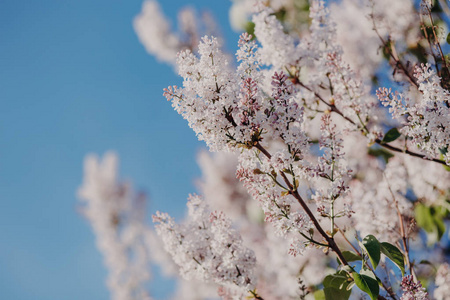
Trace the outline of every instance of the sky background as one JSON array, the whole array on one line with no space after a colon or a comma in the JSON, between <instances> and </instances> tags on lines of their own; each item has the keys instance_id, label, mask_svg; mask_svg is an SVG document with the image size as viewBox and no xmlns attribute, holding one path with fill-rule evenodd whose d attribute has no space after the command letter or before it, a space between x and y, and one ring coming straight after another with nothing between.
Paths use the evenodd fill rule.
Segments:
<instances>
[{"instance_id":1,"label":"sky background","mask_svg":"<svg viewBox=\"0 0 450 300\"><path fill-rule=\"evenodd\" d=\"M168 65L161 64L145 52L133 30L132 20L141 10L142 0L79 0L75 1L47 0L34 1L0 0L0 299L33 300L110 299L105 285L106 271L88 223L77 211L79 207L76 192L82 181L82 164L84 156L89 153L103 154L108 150L114 150L120 155L120 173L122 178L131 180L137 189L145 191L150 197L149 216L157 210L167 211L178 218L182 216L187 195L195 191L194 179L200 175L195 159L198 152L204 145L198 141L186 122L176 113L162 95L162 88L182 82ZM227 48L234 51L238 35L230 30L228 23L228 10L231 2L226 0L198 1L163 0L161 4L165 14L169 16L174 24L177 10L190 2L196 9L207 8L215 15L227 42ZM151 293L161 300L171 286L158 283L151 286Z\"/></svg>"}]
</instances>

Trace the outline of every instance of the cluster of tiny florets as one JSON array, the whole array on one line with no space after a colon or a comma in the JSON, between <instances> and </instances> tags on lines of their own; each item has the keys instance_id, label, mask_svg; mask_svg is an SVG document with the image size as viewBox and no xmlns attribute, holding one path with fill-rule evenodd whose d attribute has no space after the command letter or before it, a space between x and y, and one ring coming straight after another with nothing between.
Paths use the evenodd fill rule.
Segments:
<instances>
[{"instance_id":1,"label":"cluster of tiny florets","mask_svg":"<svg viewBox=\"0 0 450 300\"><path fill-rule=\"evenodd\" d=\"M404 277L403 278L401 284L401 285L403 292L401 299L402 300L428 300L428 294L425 289L419 281L415 283L412 275L408 275Z\"/></svg>"},{"instance_id":2,"label":"cluster of tiny florets","mask_svg":"<svg viewBox=\"0 0 450 300\"><path fill-rule=\"evenodd\" d=\"M144 223L141 204L145 199L138 195L134 195L130 185L118 180L118 157L113 153L107 153L101 162L96 156L88 156L85 160L84 181L79 190L79 196L83 202L82 212L91 225L96 236L98 248L103 255L105 264L109 272L107 284L111 291L111 298L115 300L126 300L135 298L144 299L150 299L145 288L145 282L150 278L149 267L150 258L145 240L150 230Z\"/></svg>"},{"instance_id":3,"label":"cluster of tiny florets","mask_svg":"<svg viewBox=\"0 0 450 300\"><path fill-rule=\"evenodd\" d=\"M199 196L191 196L188 203L189 218L185 224L178 224L167 214L158 212L153 218L158 235L162 238L165 248L172 256L175 262L180 268L180 272L186 279L195 278L199 280L212 282L232 288L239 288L245 291L254 289L255 281L253 273L255 262L254 252L243 246L241 237L231 226L230 222L222 212L210 212L207 206Z\"/></svg>"},{"instance_id":4,"label":"cluster of tiny florets","mask_svg":"<svg viewBox=\"0 0 450 300\"><path fill-rule=\"evenodd\" d=\"M411 139L413 143L423 150L426 155L430 158L439 157L442 151L447 164L450 164L450 152L446 150L450 144L450 109L448 105L450 101L450 93L441 86L440 79L428 64L416 67L414 75L417 79L419 95L404 93L393 92L389 89L381 88L377 91L377 95L384 106L389 106L389 110L392 114L393 118L399 120L403 126L399 131Z\"/></svg>"}]
</instances>

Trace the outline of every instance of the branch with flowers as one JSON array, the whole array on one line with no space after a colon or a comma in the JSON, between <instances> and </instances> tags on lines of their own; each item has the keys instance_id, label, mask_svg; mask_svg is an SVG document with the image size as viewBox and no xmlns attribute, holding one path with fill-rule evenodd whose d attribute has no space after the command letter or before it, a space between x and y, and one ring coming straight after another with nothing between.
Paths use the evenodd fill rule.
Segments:
<instances>
[{"instance_id":1,"label":"branch with flowers","mask_svg":"<svg viewBox=\"0 0 450 300\"><path fill-rule=\"evenodd\" d=\"M239 38L235 67L221 47L221 39L213 36L198 38L207 26L196 24L192 11L181 18L186 27L183 38L171 32L155 1L145 2L143 13L134 20L138 35L150 53L175 66L183 81L182 86L169 86L163 94L214 155L203 153L199 161L204 173L200 186L203 196L189 196L187 220L177 224L168 214L157 212L154 217L156 237L152 228L145 227L146 245L151 260L179 272L183 278L181 288L185 299L205 299L218 296L224 299L432 299L450 299L450 273L443 236L447 236L450 217L450 92L448 88L448 45L443 45L443 36L450 19L441 1L399 1L388 8L386 0L345 0L327 5L321 0L301 1L263 1L241 0L233 3L246 11L242 25L247 30ZM81 195L90 203L99 198L90 192ZM98 232L98 236L118 234L110 229ZM160 32L155 33L155 20L162 20ZM365 17L347 15L359 10ZM361 28L350 25L357 19ZM89 179L93 170L86 169ZM95 217L90 217L95 230Z\"/></svg>"}]
</instances>

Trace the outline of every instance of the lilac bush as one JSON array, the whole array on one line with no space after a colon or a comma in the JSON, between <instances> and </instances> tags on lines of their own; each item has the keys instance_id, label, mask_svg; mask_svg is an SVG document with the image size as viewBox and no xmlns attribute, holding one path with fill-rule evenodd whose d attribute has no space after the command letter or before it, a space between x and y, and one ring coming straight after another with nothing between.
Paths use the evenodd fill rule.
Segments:
<instances>
[{"instance_id":1,"label":"lilac bush","mask_svg":"<svg viewBox=\"0 0 450 300\"><path fill-rule=\"evenodd\" d=\"M85 171L85 181L79 195L86 201L85 209L110 272L109 286L114 299L146 299L143 282L149 278L148 263L158 264L172 276L181 275L174 299L393 299L450 299L447 245L440 242L447 237L450 215L450 72L448 27L450 7L446 1L379 0L309 1L279 0L275 1L235 0L230 11L233 27L244 31L240 36L235 60L222 49L222 37L210 35L216 31L211 17L197 18L191 8L180 13L181 32L172 32L156 1L148 0L134 22L137 35L150 54L171 65L183 79L182 86L169 86L163 94L213 154L201 153L198 160L204 176L197 183L203 196L190 196L185 221L178 223L166 213L157 212L154 217L155 230L132 212L132 197L117 180L111 157L105 158L104 167L89 157ZM126 253L128 247L138 254Z\"/></svg>"}]
</instances>

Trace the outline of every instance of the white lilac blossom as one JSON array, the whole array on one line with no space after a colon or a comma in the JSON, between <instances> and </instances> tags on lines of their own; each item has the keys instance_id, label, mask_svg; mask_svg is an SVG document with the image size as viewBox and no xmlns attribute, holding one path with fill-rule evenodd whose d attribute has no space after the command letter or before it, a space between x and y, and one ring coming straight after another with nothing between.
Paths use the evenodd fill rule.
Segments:
<instances>
[{"instance_id":1,"label":"white lilac blossom","mask_svg":"<svg viewBox=\"0 0 450 300\"><path fill-rule=\"evenodd\" d=\"M198 25L196 20L197 18L195 10L191 7L187 7L182 9L181 9L178 14L178 24L182 33L190 39L191 40L187 43L190 45L194 45L198 44L199 38L198 33L199 35L199 30Z\"/></svg>"},{"instance_id":2,"label":"white lilac blossom","mask_svg":"<svg viewBox=\"0 0 450 300\"><path fill-rule=\"evenodd\" d=\"M340 56L337 52L327 54L327 60L325 64L328 68L327 72L333 91L333 97L331 101L342 112L344 116L351 118L358 126L364 128L368 122L370 117L374 118L373 112L373 108L376 102L370 97L368 97L368 92L367 88L355 75L348 65L345 64Z\"/></svg>"},{"instance_id":3,"label":"white lilac blossom","mask_svg":"<svg viewBox=\"0 0 450 300\"><path fill-rule=\"evenodd\" d=\"M445 205L445 200L450 198L450 172L438 164L431 164L426 160L420 160L403 155L402 159L407 172L407 178L409 186L414 193L415 197L420 200L429 205ZM426 169L426 172L422 171Z\"/></svg>"},{"instance_id":4,"label":"white lilac blossom","mask_svg":"<svg viewBox=\"0 0 450 300\"><path fill-rule=\"evenodd\" d=\"M276 153L270 158L257 156L253 153L249 152L240 156L240 163L238 168L237 175L244 183L254 198L258 200L265 215L265 221L272 223L276 230L277 235L287 238L291 241L290 252L293 256L302 253L309 244L298 237L299 233L307 233L311 227L310 219L300 209L299 205L291 195L279 187L282 185L277 175L280 170L288 169L292 166L293 160L281 152Z\"/></svg>"},{"instance_id":5,"label":"white lilac blossom","mask_svg":"<svg viewBox=\"0 0 450 300\"><path fill-rule=\"evenodd\" d=\"M295 80L299 79L303 98L307 108L314 111L328 110L336 112L346 119L348 127L364 133L372 142L379 137L378 128L368 128L369 122L378 120L378 114L375 109L376 101L369 95L370 87L364 83L342 58L342 48L336 40L336 25L329 19L329 12L322 1L312 1L310 11L311 25L310 29L311 35L302 39L297 47L300 54L297 73ZM301 74L306 67L306 74L304 79ZM319 100L320 106L315 106L314 102ZM308 96L313 98L307 101ZM329 90L324 92L324 87ZM306 92L314 92L312 95Z\"/></svg>"},{"instance_id":6,"label":"white lilac blossom","mask_svg":"<svg viewBox=\"0 0 450 300\"><path fill-rule=\"evenodd\" d=\"M145 239L151 260L152 265L157 265L159 268L163 276L169 278L176 279L176 288L169 298L174 300L179 299L193 300L208 299L216 299L217 293L218 285L213 282L206 282L194 279L186 280L179 277L179 267L175 262L170 253L166 251L164 245L162 237L158 235L155 231L150 230L145 234Z\"/></svg>"},{"instance_id":7,"label":"white lilac blossom","mask_svg":"<svg viewBox=\"0 0 450 300\"><path fill-rule=\"evenodd\" d=\"M434 291L433 295L436 300L449 300L450 298L450 267L448 263L444 263L439 266L439 267L437 271L435 282L436 287Z\"/></svg>"},{"instance_id":8,"label":"white lilac blossom","mask_svg":"<svg viewBox=\"0 0 450 300\"><path fill-rule=\"evenodd\" d=\"M418 31L416 24L418 23L418 16L415 12L414 7L414 1L408 0L398 0L392 3L390 0L365 0L366 5L370 7L374 25L382 36L387 37L387 36L394 41L406 44L416 42Z\"/></svg>"},{"instance_id":9,"label":"white lilac blossom","mask_svg":"<svg viewBox=\"0 0 450 300\"><path fill-rule=\"evenodd\" d=\"M181 10L178 14L178 22L179 32L173 31L169 21L166 16L162 13L160 6L156 0L145 0L143 4L141 13L135 17L133 24L136 34L148 53L156 57L159 61L175 65L178 52L184 49L196 50L201 33L205 33L218 35L215 22L208 12L204 12L200 18L192 7L187 7Z\"/></svg>"},{"instance_id":10,"label":"white lilac blossom","mask_svg":"<svg viewBox=\"0 0 450 300\"><path fill-rule=\"evenodd\" d=\"M306 248L303 255L292 256L286 255L290 245L290 241L278 236L275 232L275 228L262 222L262 215L260 209L244 187L235 177L235 170L238 162L236 155L220 152L209 155L204 151L200 153L198 161L202 171L202 177L199 183L200 190L205 196L205 201L211 206L222 210L231 218L237 229L241 233L244 244L255 251L257 262L255 269L255 273L258 278L257 292L265 299L297 299L299 290L298 281L300 277L305 284L312 285L319 284L325 274L329 273L331 269L327 267L328 259L321 250L314 248Z\"/></svg>"},{"instance_id":11,"label":"white lilac blossom","mask_svg":"<svg viewBox=\"0 0 450 300\"><path fill-rule=\"evenodd\" d=\"M344 210L340 211L335 211L335 201L340 197L344 197L347 193L349 188L348 183L351 177L352 170L348 169L345 163L343 148L343 140L341 134L337 132L336 125L332 123L330 114L324 114L322 117L322 124L321 126L322 136L319 141L320 149L323 150L323 155L319 156L318 163L311 171L312 176L319 178L316 191L312 198L316 201L320 214L329 218L334 222L334 219L344 216L350 216L351 210L348 206L344 206Z\"/></svg>"},{"instance_id":12,"label":"white lilac blossom","mask_svg":"<svg viewBox=\"0 0 450 300\"><path fill-rule=\"evenodd\" d=\"M152 0L148 0L143 3L142 11L134 20L134 28L138 36L140 41L145 47L148 52L156 57L160 61L172 64L175 62L177 52L181 50L181 42L178 36L171 31L169 22L162 13L158 2Z\"/></svg>"},{"instance_id":13,"label":"white lilac blossom","mask_svg":"<svg viewBox=\"0 0 450 300\"><path fill-rule=\"evenodd\" d=\"M363 78L369 81L378 68L382 60L382 54L379 49L381 42L374 30L372 21L369 17L371 10L366 1L348 0L344 0L339 2L333 2L330 6L330 16L336 23L337 32L335 37L343 49L343 60L349 63L352 68ZM387 5L385 9L389 9Z\"/></svg>"},{"instance_id":14,"label":"white lilac blossom","mask_svg":"<svg viewBox=\"0 0 450 300\"><path fill-rule=\"evenodd\" d=\"M271 54L281 51L263 52L281 43L276 39L283 35L281 26L267 8L263 8L255 17L256 26L262 27L255 32L262 45L259 49L247 34L242 35L239 44L240 48L237 54L240 64L237 70L238 77L228 68L228 63L219 48L218 43L214 38L204 37L199 47L199 58L189 51L182 52L179 56L179 74L184 77L183 88L173 87L165 90L165 95L172 103L176 110L186 118L201 140L205 140L212 151L233 150L238 147L244 147L240 157L241 163L238 174L255 197L259 199L267 220L273 223L281 236L289 236L292 241L291 253L297 255L309 243L299 239L298 235L309 231L311 221L301 211L296 199L289 194L289 189L297 190L299 177L304 176L308 162L302 160L308 151L308 140L303 129L303 108L298 105L301 95L284 72L273 71L270 97L263 93L261 85L263 74L259 74L259 63L274 65L276 69L295 62L279 61ZM336 105L344 111L344 116L351 115L362 122L356 128L365 127L372 103L366 104L360 101L362 93L359 83L353 79L353 74L341 63L338 55L339 47L332 42L333 26L325 22L327 12L322 2L315 1L310 12L313 19L311 29L313 33L308 46L311 52L314 45L321 45L326 50L318 51L320 60L323 64L317 67L324 77L332 71L340 71L336 78L330 75L329 79L333 84L333 89L339 94L348 92L346 97L336 96ZM338 175L336 181L332 180L335 187L331 188L336 197L347 189L344 183ZM271 155L263 147L271 140L278 140L281 147ZM285 172L290 174L292 181L288 183ZM289 53L283 53L282 57L294 57ZM287 40L291 45L286 47L294 49L294 44ZM261 151L260 156L253 149Z\"/></svg>"},{"instance_id":15,"label":"white lilac blossom","mask_svg":"<svg viewBox=\"0 0 450 300\"><path fill-rule=\"evenodd\" d=\"M291 33L297 33L301 35L305 31L308 15L308 0L272 0L270 1L265 1L264 5L270 8L276 14L282 15L284 28ZM232 0L232 5L230 8L229 15L230 24L234 31L241 32L247 30L252 18L251 18L254 13L257 6L255 4L256 0Z\"/></svg>"},{"instance_id":16,"label":"white lilac blossom","mask_svg":"<svg viewBox=\"0 0 450 300\"><path fill-rule=\"evenodd\" d=\"M182 52L178 57L179 74L184 77L183 88L173 87L166 89L165 96L170 100L177 111L184 116L201 140L205 140L211 150L215 151L227 149L231 146L240 145L249 145L264 138L264 133L267 137L280 136L291 146L295 144L297 148L301 148L304 139L300 133L304 129L294 129L301 126L302 110L296 107L300 101L309 91L301 92L291 84L286 75L276 70L285 68L295 63L297 55L290 53L291 49L296 52L294 44L283 38L282 28L274 16L270 15L268 8L264 8L256 16L256 30L261 25L256 34L262 46L259 48L243 34L239 43L240 49L237 54L240 65L237 71L239 77L234 76L224 55L220 50L216 39L204 37L199 47L199 58L189 51ZM362 98L366 93L361 83L340 59L340 48L332 41L333 29L332 24L323 23L326 18L327 10L323 7L323 3L315 1L311 9L312 24L311 29L313 33L311 39L302 51L304 55L314 53L319 63L315 69L321 72L311 77L311 84L318 85L331 83L334 97L329 104L338 108L344 116L351 119L356 128L364 128L373 141L379 136L368 131L366 125L370 116L374 117L371 109L374 104L371 97ZM275 72L271 73L272 81L272 100L266 101L261 91L267 90L263 85L267 72L258 72L260 63L274 66ZM280 131L279 125L283 126L284 122L288 122L293 129ZM279 61L275 56L288 57L291 61ZM280 46L288 52L282 54L275 48ZM280 38L291 45L285 45L275 39ZM276 32L270 32L274 28L278 28ZM286 135L292 132L291 137ZM241 82L236 82L237 77Z\"/></svg>"},{"instance_id":17,"label":"white lilac blossom","mask_svg":"<svg viewBox=\"0 0 450 300\"><path fill-rule=\"evenodd\" d=\"M217 39L213 38L203 37L199 47L199 58L194 55L189 49L178 54L178 60L179 73L184 79L183 84L183 88L173 87L166 89L164 94L168 100L172 100L172 106L188 121L189 125L196 133L200 140L205 140L210 149L216 151L221 150L227 147L228 136L234 133L233 125L230 121L238 91L236 79L230 71L228 65L225 55L220 51Z\"/></svg>"},{"instance_id":18,"label":"white lilac blossom","mask_svg":"<svg viewBox=\"0 0 450 300\"><path fill-rule=\"evenodd\" d=\"M258 13L253 16L253 21L255 25L255 34L262 47L259 50L262 62L266 65L272 66L277 70L282 70L284 67L294 63L298 56L293 38L285 33L281 24L276 18L272 9L263 5L263 9Z\"/></svg>"},{"instance_id":19,"label":"white lilac blossom","mask_svg":"<svg viewBox=\"0 0 450 300\"><path fill-rule=\"evenodd\" d=\"M237 72L242 80L243 80L257 76L258 77L253 80L259 82L261 79L261 75L259 74L260 68L260 53L257 51L258 47L255 41L252 40L253 37L247 33L243 33L240 37L238 44L239 48L236 53L237 60L240 64L237 69Z\"/></svg>"},{"instance_id":20,"label":"white lilac blossom","mask_svg":"<svg viewBox=\"0 0 450 300\"><path fill-rule=\"evenodd\" d=\"M389 89L385 88L381 88L377 91L377 95L384 106L389 106L389 111L393 117L401 122L402 126L399 131L406 136L412 139L412 143L416 145L425 153L428 158L432 158L439 157L442 152L447 164L450 164L450 151L447 151L450 144L450 109L448 105L450 101L450 93L440 86L440 79L428 63L427 65L416 66L414 75L417 80L420 93L415 98L413 94L393 92Z\"/></svg>"},{"instance_id":21,"label":"white lilac blossom","mask_svg":"<svg viewBox=\"0 0 450 300\"><path fill-rule=\"evenodd\" d=\"M98 248L103 255L105 264L109 272L107 283L111 293L111 298L115 300L150 299L145 288L145 283L150 279L148 249L144 239L150 231L143 222L142 205L145 200L141 196L136 197L133 193L131 186L118 180L118 157L112 153L107 153L101 162L94 156L89 156L85 159L84 178L83 183L78 192L80 198L84 203L81 211L90 223L96 236Z\"/></svg>"},{"instance_id":22,"label":"white lilac blossom","mask_svg":"<svg viewBox=\"0 0 450 300\"><path fill-rule=\"evenodd\" d=\"M229 16L230 24L233 30L240 32L246 29L246 27L249 21L250 17L253 12L254 4L254 0L232 0L233 3L229 11Z\"/></svg>"},{"instance_id":23,"label":"white lilac blossom","mask_svg":"<svg viewBox=\"0 0 450 300\"><path fill-rule=\"evenodd\" d=\"M401 236L399 229L399 214L403 217L412 215L412 205L405 197L407 190L407 174L401 160L396 158L391 160L384 171L374 176L367 176L364 181L355 180L350 184L352 208L354 212L352 216L355 228L363 236L372 234L382 241L397 241Z\"/></svg>"},{"instance_id":24,"label":"white lilac blossom","mask_svg":"<svg viewBox=\"0 0 450 300\"><path fill-rule=\"evenodd\" d=\"M408 275L404 277L403 278L401 284L402 289L403 293L400 300L428 300L428 294L425 290L420 281L415 282L412 275Z\"/></svg>"},{"instance_id":25,"label":"white lilac blossom","mask_svg":"<svg viewBox=\"0 0 450 300\"><path fill-rule=\"evenodd\" d=\"M242 292L253 290L256 283L253 272L256 261L252 251L243 246L241 236L232 228L230 222L222 212L209 212L207 206L199 196L191 196L188 203L189 218L185 224L176 224L172 218L166 214L158 212L153 218L157 233L161 236L166 250L171 254L174 261L180 268L181 275L187 279L194 278L202 281L213 282L231 289L237 289Z\"/></svg>"},{"instance_id":26,"label":"white lilac blossom","mask_svg":"<svg viewBox=\"0 0 450 300\"><path fill-rule=\"evenodd\" d=\"M235 174L238 161L237 155L221 152L214 153L210 156L205 150L199 153L197 160L202 172L202 178L198 180L197 184L202 194L210 207L214 207L218 210L222 211L234 221L242 221L241 219L251 218L246 213L253 213L256 207L253 200L244 186L240 183Z\"/></svg>"},{"instance_id":27,"label":"white lilac blossom","mask_svg":"<svg viewBox=\"0 0 450 300\"><path fill-rule=\"evenodd\" d=\"M331 272L331 268L327 267L329 262L328 257L324 256L322 250L312 247L305 249L302 255L293 256L285 254L290 247L289 240L284 239L276 234L271 226L266 226L264 239L258 243L254 243L259 264L258 268L259 282L257 289L258 293L265 299L298 299L298 280L302 279L305 284L312 286L320 283L323 279L324 275Z\"/></svg>"},{"instance_id":28,"label":"white lilac blossom","mask_svg":"<svg viewBox=\"0 0 450 300\"><path fill-rule=\"evenodd\" d=\"M417 42L418 30L418 26L416 26L418 19L418 15L414 13L413 1L409 0L398 0L393 3L388 0L342 0L344 1L334 2L330 5L331 18L337 23L337 40L343 49L343 57L352 67L356 71L364 78L368 81L375 75L382 61L382 49L383 44L381 38L386 41L389 39L402 49Z\"/></svg>"},{"instance_id":29,"label":"white lilac blossom","mask_svg":"<svg viewBox=\"0 0 450 300\"><path fill-rule=\"evenodd\" d=\"M196 280L194 279L186 280L182 278L178 278L176 288L176 290L169 299L172 300L177 300L181 299L186 300L200 300L204 299L213 300L218 299L218 290L219 286L217 284L213 283Z\"/></svg>"},{"instance_id":30,"label":"white lilac blossom","mask_svg":"<svg viewBox=\"0 0 450 300\"><path fill-rule=\"evenodd\" d=\"M237 146L254 146L256 142L266 137L271 138L282 138L289 147L295 152L299 152L304 145L306 140L301 127L303 110L296 102L290 82L284 73L275 73L272 78L272 99L266 99L259 86L258 65L258 59L254 52L256 47L248 35L243 34L239 44L238 58L241 63L237 70L238 77L228 68L228 62L220 49L216 39L204 37L199 47L199 58L189 51L181 52L178 59L179 67L179 74L184 77L183 88L173 87L166 89L164 94L178 112L188 121L189 125L197 134L200 140L205 140L211 151L229 150Z\"/></svg>"},{"instance_id":31,"label":"white lilac blossom","mask_svg":"<svg viewBox=\"0 0 450 300\"><path fill-rule=\"evenodd\" d=\"M268 114L268 121L273 133L273 138L279 136L287 146L291 155L296 159L301 159L303 155L307 150L308 139L303 129L303 108L299 106L296 100L293 86L286 75L283 72L279 73L275 72L272 78L272 99L270 108L272 112Z\"/></svg>"}]
</instances>

